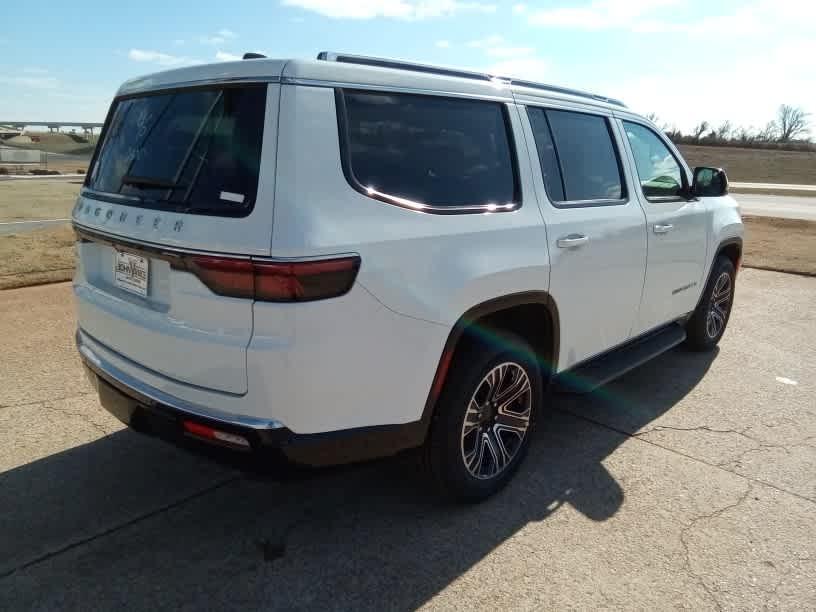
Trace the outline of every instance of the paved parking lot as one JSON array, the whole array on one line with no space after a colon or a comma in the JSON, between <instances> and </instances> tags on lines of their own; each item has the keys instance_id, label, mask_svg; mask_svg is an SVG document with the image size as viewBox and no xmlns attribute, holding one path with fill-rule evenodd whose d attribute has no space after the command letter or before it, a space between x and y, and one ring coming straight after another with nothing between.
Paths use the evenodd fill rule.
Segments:
<instances>
[{"instance_id":1,"label":"paved parking lot","mask_svg":"<svg viewBox=\"0 0 816 612\"><path fill-rule=\"evenodd\" d=\"M252 477L123 429L100 409L82 377L72 344L74 322L69 284L0 292L0 336L3 340L0 385L0 609L178 608L305 609L543 609L564 608L816 610L816 279L744 269L737 282L737 306L719 351L705 356L674 350L588 397L560 397L539 427L528 461L507 491L479 506L451 508L427 493L409 457L283 479Z\"/></svg>"}]
</instances>

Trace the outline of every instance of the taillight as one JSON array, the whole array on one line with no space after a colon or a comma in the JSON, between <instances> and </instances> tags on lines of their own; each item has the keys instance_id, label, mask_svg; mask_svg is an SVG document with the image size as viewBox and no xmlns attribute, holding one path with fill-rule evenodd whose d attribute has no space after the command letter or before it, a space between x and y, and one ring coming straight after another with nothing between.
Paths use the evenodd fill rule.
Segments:
<instances>
[{"instance_id":1,"label":"taillight","mask_svg":"<svg viewBox=\"0 0 816 612\"><path fill-rule=\"evenodd\" d=\"M360 266L360 258L355 256L309 261L284 262L196 255L181 258L172 262L172 267L193 273L213 292L220 295L276 302L293 302L319 300L343 295L351 289Z\"/></svg>"}]
</instances>

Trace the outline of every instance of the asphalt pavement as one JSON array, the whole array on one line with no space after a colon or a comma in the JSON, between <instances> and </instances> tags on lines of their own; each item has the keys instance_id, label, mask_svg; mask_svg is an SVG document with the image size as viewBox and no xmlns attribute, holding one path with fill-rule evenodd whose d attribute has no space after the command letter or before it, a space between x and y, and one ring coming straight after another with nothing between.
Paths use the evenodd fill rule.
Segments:
<instances>
[{"instance_id":1,"label":"asphalt pavement","mask_svg":"<svg viewBox=\"0 0 816 612\"><path fill-rule=\"evenodd\" d=\"M816 279L748 269L739 274L733 318L718 351L701 355L675 349L589 396L560 396L540 422L527 461L506 491L478 506L445 505L430 493L411 456L304 474L252 475L127 430L101 410L81 372L73 345L74 317L69 283L0 292L0 335L4 340L0 379L0 609L339 609L343 610L478 609L577 609L816 610Z\"/></svg>"}]
</instances>

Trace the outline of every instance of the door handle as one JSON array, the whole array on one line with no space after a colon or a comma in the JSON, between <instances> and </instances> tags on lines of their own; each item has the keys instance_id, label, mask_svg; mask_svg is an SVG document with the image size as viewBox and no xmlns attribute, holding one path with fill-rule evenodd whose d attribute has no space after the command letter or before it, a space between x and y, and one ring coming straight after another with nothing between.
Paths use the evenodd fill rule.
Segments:
<instances>
[{"instance_id":1,"label":"door handle","mask_svg":"<svg viewBox=\"0 0 816 612\"><path fill-rule=\"evenodd\" d=\"M589 237L581 234L572 234L560 238L555 242L559 248L573 248L581 246L589 242Z\"/></svg>"},{"instance_id":2,"label":"door handle","mask_svg":"<svg viewBox=\"0 0 816 612\"><path fill-rule=\"evenodd\" d=\"M659 234L664 234L669 232L673 228L673 224L654 224L653 229L654 233Z\"/></svg>"}]
</instances>

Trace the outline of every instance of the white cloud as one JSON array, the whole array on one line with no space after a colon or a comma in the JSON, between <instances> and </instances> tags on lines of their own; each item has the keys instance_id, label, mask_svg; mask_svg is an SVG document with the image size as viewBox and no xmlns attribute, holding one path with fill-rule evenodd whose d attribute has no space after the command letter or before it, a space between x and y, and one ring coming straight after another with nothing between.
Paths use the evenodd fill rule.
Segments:
<instances>
[{"instance_id":1,"label":"white cloud","mask_svg":"<svg viewBox=\"0 0 816 612\"><path fill-rule=\"evenodd\" d=\"M49 71L46 69L38 67L24 67L22 70L23 73L28 74L32 74L39 75L48 74Z\"/></svg>"},{"instance_id":2,"label":"white cloud","mask_svg":"<svg viewBox=\"0 0 816 612\"><path fill-rule=\"evenodd\" d=\"M231 30L227 29L220 29L213 35L202 36L198 38L201 44L214 45L219 45L224 43L229 40L237 39L237 34Z\"/></svg>"},{"instance_id":3,"label":"white cloud","mask_svg":"<svg viewBox=\"0 0 816 612\"><path fill-rule=\"evenodd\" d=\"M297 7L314 12L330 18L363 19L371 19L379 17L409 20L417 20L450 16L460 12L495 13L497 5L474 1L446 0L357 0L353 3L342 0L282 0L281 4L285 6Z\"/></svg>"},{"instance_id":4,"label":"white cloud","mask_svg":"<svg viewBox=\"0 0 816 612\"><path fill-rule=\"evenodd\" d=\"M470 41L467 43L467 47L484 49L497 46L503 43L504 39L502 36L495 34L486 37Z\"/></svg>"},{"instance_id":5,"label":"white cloud","mask_svg":"<svg viewBox=\"0 0 816 612\"><path fill-rule=\"evenodd\" d=\"M536 55L536 49L532 47L510 45L502 35L493 34L482 38L470 41L466 45L471 48L481 50L486 59L487 66L481 68L488 73L501 76L523 78L531 80L540 80L548 71L550 65L548 61Z\"/></svg>"},{"instance_id":6,"label":"white cloud","mask_svg":"<svg viewBox=\"0 0 816 612\"><path fill-rule=\"evenodd\" d=\"M543 26L593 30L620 28L632 28L638 20L653 11L678 4L678 0L595 0L590 3L580 7L560 7L537 10L526 12L527 18L531 24Z\"/></svg>"},{"instance_id":7,"label":"white cloud","mask_svg":"<svg viewBox=\"0 0 816 612\"><path fill-rule=\"evenodd\" d=\"M503 60L489 65L485 70L490 74L505 77L512 77L536 81L541 81L545 79L550 70L550 62L542 58L532 56L527 57L519 57Z\"/></svg>"},{"instance_id":8,"label":"white cloud","mask_svg":"<svg viewBox=\"0 0 816 612\"><path fill-rule=\"evenodd\" d=\"M436 41L435 46L442 49L447 49L451 47L451 45L450 41L446 40L440 40Z\"/></svg>"},{"instance_id":9,"label":"white cloud","mask_svg":"<svg viewBox=\"0 0 816 612\"><path fill-rule=\"evenodd\" d=\"M238 61L242 59L242 56L218 50L215 55L215 59L218 61Z\"/></svg>"},{"instance_id":10,"label":"white cloud","mask_svg":"<svg viewBox=\"0 0 816 612\"><path fill-rule=\"evenodd\" d=\"M526 13L528 9L528 5L527 5L523 3L518 3L513 6L512 9L513 14L518 15L520 15Z\"/></svg>"},{"instance_id":11,"label":"white cloud","mask_svg":"<svg viewBox=\"0 0 816 612\"><path fill-rule=\"evenodd\" d=\"M3 84L16 87L50 90L60 88L60 82L57 78L48 76L32 76L28 77L12 76L8 77L4 76L0 76L0 84Z\"/></svg>"},{"instance_id":12,"label":"white cloud","mask_svg":"<svg viewBox=\"0 0 816 612\"><path fill-rule=\"evenodd\" d=\"M202 63L200 60L193 59L188 57L176 56L156 51L136 49L131 49L128 53L128 58L133 61L157 64L164 67L174 67Z\"/></svg>"}]
</instances>

